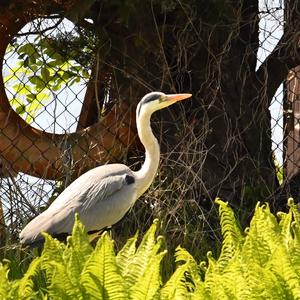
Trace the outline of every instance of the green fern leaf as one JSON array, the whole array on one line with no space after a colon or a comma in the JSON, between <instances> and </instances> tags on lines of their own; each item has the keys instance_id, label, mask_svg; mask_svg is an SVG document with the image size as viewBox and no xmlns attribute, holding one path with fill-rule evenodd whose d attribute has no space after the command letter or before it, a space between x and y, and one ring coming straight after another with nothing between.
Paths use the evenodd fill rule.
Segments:
<instances>
[{"instance_id":1,"label":"green fern leaf","mask_svg":"<svg viewBox=\"0 0 300 300\"><path fill-rule=\"evenodd\" d=\"M68 299L76 296L79 299L81 292L80 286L78 286L78 281L72 277L72 271L69 270L69 266L73 271L74 266L77 262L76 260L71 266L70 258L69 249L64 244L53 238L46 233L44 233L45 243L41 258L41 267L46 273L47 280L49 288L49 294L52 298L57 299Z\"/></svg>"},{"instance_id":2,"label":"green fern leaf","mask_svg":"<svg viewBox=\"0 0 300 300\"><path fill-rule=\"evenodd\" d=\"M244 238L241 230L239 224L238 224L233 211L228 205L229 204L224 202L219 199L214 200L219 206L219 212L221 228L223 239L222 250L219 258L217 262L217 267L220 273L223 270L234 255L236 251L241 244Z\"/></svg>"},{"instance_id":3,"label":"green fern leaf","mask_svg":"<svg viewBox=\"0 0 300 300\"><path fill-rule=\"evenodd\" d=\"M116 258L117 264L119 267L120 271L123 276L125 275L127 270L128 270L128 266L131 262L135 254L136 250L136 243L138 235L138 232L136 232L136 233L132 238L128 239L126 243L123 247L117 254Z\"/></svg>"},{"instance_id":4,"label":"green fern leaf","mask_svg":"<svg viewBox=\"0 0 300 300\"><path fill-rule=\"evenodd\" d=\"M9 273L8 266L6 265L2 265L0 262L0 299L16 299L10 295L14 292L11 290L17 290L17 286L15 284L15 288L13 288L13 284L8 280L8 271ZM17 297L17 292L16 295Z\"/></svg>"},{"instance_id":5,"label":"green fern leaf","mask_svg":"<svg viewBox=\"0 0 300 300\"><path fill-rule=\"evenodd\" d=\"M33 278L39 273L40 269L40 267L41 259L38 257L33 260L30 265L27 271L19 282L19 289L18 294L19 298L26 298L34 295L36 292L34 289L34 283L32 279Z\"/></svg>"},{"instance_id":6,"label":"green fern leaf","mask_svg":"<svg viewBox=\"0 0 300 300\"><path fill-rule=\"evenodd\" d=\"M143 276L139 277L136 283L130 290L130 295L131 299L138 300L150 300L159 299L159 289L161 285L161 280L160 267L161 261L167 252L168 251L163 251L152 258L145 271Z\"/></svg>"},{"instance_id":7,"label":"green fern leaf","mask_svg":"<svg viewBox=\"0 0 300 300\"><path fill-rule=\"evenodd\" d=\"M156 240L156 232L157 228L158 220L154 220L153 224L151 226L144 236L140 244L130 262L127 266L125 270L123 270L123 275L125 279L126 283L129 287L133 286L138 279L143 276L147 268L150 263L152 258L158 253L161 247L163 242L163 238L159 236Z\"/></svg>"},{"instance_id":8,"label":"green fern leaf","mask_svg":"<svg viewBox=\"0 0 300 300\"><path fill-rule=\"evenodd\" d=\"M180 299L188 299L188 291L186 285L186 281L185 274L188 270L189 265L186 262L185 264L178 266L175 271L167 282L163 287L160 292L160 295L161 299L167 300Z\"/></svg>"},{"instance_id":9,"label":"green fern leaf","mask_svg":"<svg viewBox=\"0 0 300 300\"><path fill-rule=\"evenodd\" d=\"M254 222L253 222L250 227L246 232L246 238L244 243L242 247L241 253L240 255L244 257L244 260L246 263L257 264L261 266L265 266L269 260L270 257L272 253L269 243L266 240L261 234L259 230L259 229Z\"/></svg>"},{"instance_id":10,"label":"green fern leaf","mask_svg":"<svg viewBox=\"0 0 300 300\"><path fill-rule=\"evenodd\" d=\"M288 201L288 205L290 208L291 213L292 211L293 218L296 223L300 225L300 213L298 205L295 204L293 199L291 198L289 198Z\"/></svg>"},{"instance_id":11,"label":"green fern leaf","mask_svg":"<svg viewBox=\"0 0 300 300\"><path fill-rule=\"evenodd\" d=\"M216 273L215 271L216 269L217 261L214 259L211 251L210 250L207 254L208 264L205 275L205 288L208 293L210 293L211 289L213 289L214 284L214 280L213 280Z\"/></svg>"},{"instance_id":12,"label":"green fern leaf","mask_svg":"<svg viewBox=\"0 0 300 300\"><path fill-rule=\"evenodd\" d=\"M250 223L250 227L247 233L247 238L244 244L243 254L247 256L248 251L250 251L249 256L253 257L257 262L258 264L263 265L268 261L270 256L283 241L282 238L281 229L274 215L270 211L268 204L265 204L261 206L257 205L254 215ZM248 250L246 249L248 246Z\"/></svg>"},{"instance_id":13,"label":"green fern leaf","mask_svg":"<svg viewBox=\"0 0 300 300\"><path fill-rule=\"evenodd\" d=\"M75 218L75 222L73 227L72 234L68 239L68 247L72 249L80 252L80 253L84 258L90 255L93 250L92 246L90 244L89 240L88 235L83 224L80 222L78 214L76 212Z\"/></svg>"},{"instance_id":14,"label":"green fern leaf","mask_svg":"<svg viewBox=\"0 0 300 300\"><path fill-rule=\"evenodd\" d=\"M41 257L41 268L45 270L46 274L47 281L50 283L52 279L52 277L55 271L52 264L48 265L53 261L63 265L64 262L63 257L63 253L65 249L65 245L57 240L53 238L48 234L47 233L43 233L45 240L44 246Z\"/></svg>"},{"instance_id":15,"label":"green fern leaf","mask_svg":"<svg viewBox=\"0 0 300 300\"><path fill-rule=\"evenodd\" d=\"M51 269L50 272L52 274L50 284L48 288L50 299L83 299L82 296L81 290L79 286L74 286L68 275L67 267L63 264L53 261L48 261L47 267L46 271L50 271L47 269Z\"/></svg>"},{"instance_id":16,"label":"green fern leaf","mask_svg":"<svg viewBox=\"0 0 300 300\"><path fill-rule=\"evenodd\" d=\"M179 247L176 248L175 259L176 263L187 263L188 265L188 271L187 269L186 276L188 277L187 284L188 289L192 292L191 296L196 299L198 296L198 298L209 299L210 296L206 293L205 286L201 278L200 274L202 270L198 264L196 262L193 257L188 251L184 249L179 246Z\"/></svg>"},{"instance_id":17,"label":"green fern leaf","mask_svg":"<svg viewBox=\"0 0 300 300\"><path fill-rule=\"evenodd\" d=\"M139 256L141 254L152 252L153 247L156 245L156 239L155 237L158 225L158 219L154 219L153 223L149 229L144 236L136 252L136 254Z\"/></svg>"},{"instance_id":18,"label":"green fern leaf","mask_svg":"<svg viewBox=\"0 0 300 300\"><path fill-rule=\"evenodd\" d=\"M285 245L281 245L283 246L277 248L277 251L273 254L272 259L270 263L271 269L274 272L283 279L290 290L292 295L293 295L293 299L300 299L300 274L298 274L293 265L292 254L293 253L288 253L287 249L286 249Z\"/></svg>"},{"instance_id":19,"label":"green fern leaf","mask_svg":"<svg viewBox=\"0 0 300 300\"><path fill-rule=\"evenodd\" d=\"M69 277L72 282L72 284L76 286L80 285L79 280L80 282L80 277L85 263L91 254L93 250L92 246L90 244L89 240L88 235L83 224L79 221L78 213L75 216L75 222L73 228L72 235L68 237L68 243L63 254L63 258L68 272Z\"/></svg>"},{"instance_id":20,"label":"green fern leaf","mask_svg":"<svg viewBox=\"0 0 300 300\"><path fill-rule=\"evenodd\" d=\"M210 295L206 292L204 285L203 283L203 286L200 286L200 285L196 287L190 298L190 299L197 300L203 299L204 300L213 300Z\"/></svg>"},{"instance_id":21,"label":"green fern leaf","mask_svg":"<svg viewBox=\"0 0 300 300\"><path fill-rule=\"evenodd\" d=\"M296 246L300 246L300 223L292 222L291 226L292 228L294 240L294 245Z\"/></svg>"},{"instance_id":22,"label":"green fern leaf","mask_svg":"<svg viewBox=\"0 0 300 300\"><path fill-rule=\"evenodd\" d=\"M281 230L281 234L283 237L283 241L287 244L293 239L291 230L291 226L293 219L293 214L291 208L288 213L285 213L281 212L277 213L278 218L280 219L279 226Z\"/></svg>"},{"instance_id":23,"label":"green fern leaf","mask_svg":"<svg viewBox=\"0 0 300 300\"><path fill-rule=\"evenodd\" d=\"M52 236L46 233L43 233L43 235L45 239L44 247L41 255L45 261L53 260L57 262L63 263L63 253L65 249L65 245L52 237Z\"/></svg>"},{"instance_id":24,"label":"green fern leaf","mask_svg":"<svg viewBox=\"0 0 300 300\"><path fill-rule=\"evenodd\" d=\"M288 245L288 254L291 258L292 260L292 264L294 267L298 275L299 273L300 275L300 224L293 222L292 225L291 225L294 238L292 242Z\"/></svg>"},{"instance_id":25,"label":"green fern leaf","mask_svg":"<svg viewBox=\"0 0 300 300\"><path fill-rule=\"evenodd\" d=\"M120 271L116 263L116 259L114 251L113 244L112 240L109 238L107 233L105 232L101 237L97 244L95 249L85 264L82 272L81 279L81 285L85 288L87 296L93 299L126 299L126 290L124 285L124 281L120 273Z\"/></svg>"},{"instance_id":26,"label":"green fern leaf","mask_svg":"<svg viewBox=\"0 0 300 300\"><path fill-rule=\"evenodd\" d=\"M188 273L190 274L191 280L193 283L193 290L198 284L200 287L204 287L203 283L200 276L201 270L199 266L196 262L191 254L186 250L178 246L176 249L175 256L175 260L177 264L182 263L188 263Z\"/></svg>"}]
</instances>

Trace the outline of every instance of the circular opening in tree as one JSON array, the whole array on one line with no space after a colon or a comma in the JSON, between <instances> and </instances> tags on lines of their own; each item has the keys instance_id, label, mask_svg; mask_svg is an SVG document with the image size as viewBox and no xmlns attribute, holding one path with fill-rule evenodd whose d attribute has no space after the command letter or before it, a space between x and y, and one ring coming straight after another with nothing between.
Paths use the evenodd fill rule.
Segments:
<instances>
[{"instance_id":1,"label":"circular opening in tree","mask_svg":"<svg viewBox=\"0 0 300 300\"><path fill-rule=\"evenodd\" d=\"M23 119L33 127L53 133L76 132L77 125L90 75L91 66L93 59L93 35L78 27L68 20L48 17L37 19L27 24L12 41L6 51L2 70L6 92L11 106Z\"/></svg>"}]
</instances>

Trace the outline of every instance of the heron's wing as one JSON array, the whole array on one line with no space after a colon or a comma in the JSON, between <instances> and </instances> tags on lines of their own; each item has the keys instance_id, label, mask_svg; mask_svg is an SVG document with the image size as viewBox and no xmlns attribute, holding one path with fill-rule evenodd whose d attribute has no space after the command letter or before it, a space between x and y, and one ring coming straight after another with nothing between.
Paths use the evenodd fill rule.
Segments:
<instances>
[{"instance_id":1,"label":"heron's wing","mask_svg":"<svg viewBox=\"0 0 300 300\"><path fill-rule=\"evenodd\" d=\"M94 217L96 210L96 206L99 207L99 203L112 198L114 193L116 193L128 184L125 179L128 175L118 175L108 176L100 180L97 184L93 183L88 184L84 189L85 192L78 194L76 199L74 199L67 204L64 208L55 212L52 216L51 227L47 231L53 233L68 232L70 233L72 229L74 221L74 213L77 212L82 219L85 215L88 219L92 219ZM82 221L86 221L83 218Z\"/></svg>"},{"instance_id":2,"label":"heron's wing","mask_svg":"<svg viewBox=\"0 0 300 300\"><path fill-rule=\"evenodd\" d=\"M92 185L90 189L88 190L84 196L84 199L80 199L80 210L85 211L93 208L94 205L100 201L106 200L107 199L115 193L121 190L124 186L128 185L127 181L125 180L126 176L130 176L125 174L126 175L120 175L108 176L104 178L96 185Z\"/></svg>"},{"instance_id":3,"label":"heron's wing","mask_svg":"<svg viewBox=\"0 0 300 300\"><path fill-rule=\"evenodd\" d=\"M68 187L54 202L60 202L60 205L55 204L50 206L49 208L30 222L23 230L20 236L24 243L27 244L34 242L36 240L41 239L40 233L44 231L51 234L70 233L74 223L74 216L75 212L81 213L85 213L89 210L93 212L93 208L99 201L103 201L110 198L115 193L121 190L125 186L129 184L126 176L132 176L127 174L123 174L121 175L117 175L107 176L103 178L96 183L91 180L87 182L86 181L84 186L74 185ZM64 202L65 198L69 201Z\"/></svg>"}]
</instances>

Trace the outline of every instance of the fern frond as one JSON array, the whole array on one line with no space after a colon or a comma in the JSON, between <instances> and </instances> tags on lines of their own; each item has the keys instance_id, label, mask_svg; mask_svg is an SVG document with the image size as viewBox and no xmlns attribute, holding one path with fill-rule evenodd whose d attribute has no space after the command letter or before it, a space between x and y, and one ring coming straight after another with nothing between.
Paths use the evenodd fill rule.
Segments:
<instances>
[{"instance_id":1,"label":"fern frond","mask_svg":"<svg viewBox=\"0 0 300 300\"><path fill-rule=\"evenodd\" d=\"M299 276L300 272L300 214L298 205L295 204L293 199L289 197L288 202L288 206L290 207L289 212L291 212L293 217L293 222L292 220L291 226L292 238L287 245L288 253L288 254L292 261L292 264L296 271Z\"/></svg>"},{"instance_id":2,"label":"fern frond","mask_svg":"<svg viewBox=\"0 0 300 300\"><path fill-rule=\"evenodd\" d=\"M46 273L47 283L48 281L49 294L52 298L56 299L60 299L77 296L81 294L80 287L77 279L72 277L72 270L77 267L73 266L78 262L70 260L69 248L67 248L64 244L53 238L46 233L44 233L45 243L41 258L41 267Z\"/></svg>"},{"instance_id":3,"label":"fern frond","mask_svg":"<svg viewBox=\"0 0 300 300\"><path fill-rule=\"evenodd\" d=\"M202 288L202 285L200 288L200 286L196 288L194 292L191 294L190 299L195 300L214 300L209 296L211 295L208 295L204 287L204 283Z\"/></svg>"},{"instance_id":4,"label":"fern frond","mask_svg":"<svg viewBox=\"0 0 300 300\"><path fill-rule=\"evenodd\" d=\"M202 271L200 267L197 263L193 257L187 250L182 248L179 245L176 249L175 255L175 259L176 263L188 263L188 267L189 267L188 271L190 274L193 282L196 287L198 284L204 287L203 283L201 279L200 274Z\"/></svg>"},{"instance_id":5,"label":"fern frond","mask_svg":"<svg viewBox=\"0 0 300 300\"><path fill-rule=\"evenodd\" d=\"M259 259L258 263L263 264L268 260L270 255L275 251L278 246L282 241L281 229L274 215L270 211L268 203L261 206L257 205L254 215L250 223L250 227L247 233L247 239L244 245L244 248L247 248L249 242L251 245L248 250L256 252L256 256L253 257ZM243 254L247 255L246 249L243 249ZM251 252L249 255L253 256Z\"/></svg>"},{"instance_id":6,"label":"fern frond","mask_svg":"<svg viewBox=\"0 0 300 300\"><path fill-rule=\"evenodd\" d=\"M260 231L255 222L253 222L250 227L246 232L246 236L244 244L242 246L241 252L241 256L243 256L243 261L247 263L256 264L260 265L261 266L265 266L269 259L272 252L268 243L260 232Z\"/></svg>"},{"instance_id":7,"label":"fern frond","mask_svg":"<svg viewBox=\"0 0 300 300\"><path fill-rule=\"evenodd\" d=\"M210 290L212 285L213 285L213 282L211 282L211 278L214 277L217 262L214 258L211 251L208 251L207 253L208 265L206 268L205 278L205 282L206 290Z\"/></svg>"},{"instance_id":8,"label":"fern frond","mask_svg":"<svg viewBox=\"0 0 300 300\"><path fill-rule=\"evenodd\" d=\"M27 271L19 282L18 294L19 298L26 298L34 295L36 292L34 289L34 283L32 279L33 278L39 274L40 268L41 259L38 257L33 260L30 265Z\"/></svg>"},{"instance_id":9,"label":"fern frond","mask_svg":"<svg viewBox=\"0 0 300 300\"><path fill-rule=\"evenodd\" d=\"M293 299L293 296L291 291L286 284L282 277L272 270L268 268L264 268L259 274L261 274L261 278L264 280L260 280L260 283L263 284L265 299L279 300L286 299Z\"/></svg>"},{"instance_id":10,"label":"fern frond","mask_svg":"<svg viewBox=\"0 0 300 300\"><path fill-rule=\"evenodd\" d=\"M90 244L89 240L88 235L83 224L80 222L78 214L76 212L75 217L75 221L72 232L72 235L68 237L68 247L66 248L72 248L70 249L75 250L84 258L85 258L89 256L93 250L92 246Z\"/></svg>"},{"instance_id":11,"label":"fern frond","mask_svg":"<svg viewBox=\"0 0 300 300\"><path fill-rule=\"evenodd\" d=\"M117 264L119 267L120 271L123 276L125 275L127 270L128 270L128 266L133 258L135 254L136 250L136 243L138 235L138 232L136 232L136 234L131 238L129 238L121 250L117 253L116 260Z\"/></svg>"},{"instance_id":12,"label":"fern frond","mask_svg":"<svg viewBox=\"0 0 300 300\"><path fill-rule=\"evenodd\" d=\"M46 260L53 260L57 262L63 262L63 253L65 249L66 246L62 243L57 240L50 235L46 233L43 233L43 235L45 239L44 247L41 256Z\"/></svg>"},{"instance_id":13,"label":"fern frond","mask_svg":"<svg viewBox=\"0 0 300 300\"><path fill-rule=\"evenodd\" d=\"M274 300L291 299L284 297L286 294L283 286L280 285L273 272L268 269L257 264L255 260L245 259L242 253L235 257L230 263L223 274L221 276L222 283L220 287L224 290L229 299L233 298L246 300L259 299L270 299Z\"/></svg>"},{"instance_id":14,"label":"fern frond","mask_svg":"<svg viewBox=\"0 0 300 300\"><path fill-rule=\"evenodd\" d=\"M78 213L75 216L75 222L73 228L72 235L68 237L67 246L64 251L63 255L64 263L66 266L68 272L68 276L72 282L73 286L78 286L79 284L81 274L84 265L88 258L91 254L93 250L92 246L90 244L89 240L88 235L83 224L79 221Z\"/></svg>"},{"instance_id":15,"label":"fern frond","mask_svg":"<svg viewBox=\"0 0 300 300\"><path fill-rule=\"evenodd\" d=\"M81 290L79 286L73 285L68 275L68 271L66 266L63 264L53 261L48 261L47 264L46 272L50 270L47 270L48 269L52 268L51 269L50 273L52 274L50 284L48 287L48 292L51 300L52 299L82 299L81 294Z\"/></svg>"},{"instance_id":16,"label":"fern frond","mask_svg":"<svg viewBox=\"0 0 300 300\"><path fill-rule=\"evenodd\" d=\"M288 244L288 253L292 260L292 263L297 273L300 274L300 224L293 222L291 228L292 226L292 230L294 238L292 242Z\"/></svg>"},{"instance_id":17,"label":"fern frond","mask_svg":"<svg viewBox=\"0 0 300 300\"><path fill-rule=\"evenodd\" d=\"M294 199L293 198L289 198L288 201L288 205L293 216L293 220L298 224L300 225L300 213L298 205L297 206L294 202Z\"/></svg>"},{"instance_id":18,"label":"fern frond","mask_svg":"<svg viewBox=\"0 0 300 300\"><path fill-rule=\"evenodd\" d=\"M223 241L221 253L217 263L218 269L221 273L235 253L238 248L241 244L243 240L243 234L231 208L224 202L219 199L214 200L219 206L219 212L221 228L223 239Z\"/></svg>"},{"instance_id":19,"label":"fern frond","mask_svg":"<svg viewBox=\"0 0 300 300\"><path fill-rule=\"evenodd\" d=\"M176 247L175 258L176 263L187 263L188 269L186 273L187 278L189 279L188 282L187 286L191 292L191 297L197 299L209 299L210 296L206 293L204 284L202 280L201 281L201 277L200 273L202 272L202 268L198 265L193 257L188 251L180 247Z\"/></svg>"},{"instance_id":20,"label":"fern frond","mask_svg":"<svg viewBox=\"0 0 300 300\"><path fill-rule=\"evenodd\" d=\"M152 252L153 248L157 243L156 238L156 233L158 225L158 219L154 219L153 223L144 236L136 252L137 256L141 256L140 255L144 256L145 253L149 253Z\"/></svg>"},{"instance_id":21,"label":"fern frond","mask_svg":"<svg viewBox=\"0 0 300 300\"><path fill-rule=\"evenodd\" d=\"M186 286L186 282L185 273L188 269L188 265L186 262L185 264L178 266L175 271L170 278L163 287L160 292L160 295L161 299L167 300L180 299L187 299L188 291Z\"/></svg>"},{"instance_id":22,"label":"fern frond","mask_svg":"<svg viewBox=\"0 0 300 300\"><path fill-rule=\"evenodd\" d=\"M281 233L286 244L290 242L292 239L293 238L291 232L291 224L293 220L293 216L291 208L288 213L278 212L277 215L280 220L279 224L280 230L281 228Z\"/></svg>"},{"instance_id":23,"label":"fern frond","mask_svg":"<svg viewBox=\"0 0 300 300\"><path fill-rule=\"evenodd\" d=\"M161 284L161 272L160 267L161 261L167 252L168 251L163 251L158 254L152 258L145 271L143 275L139 277L136 283L130 290L130 295L131 299L136 300L145 300L149 299L150 300L159 299L159 291Z\"/></svg>"},{"instance_id":24,"label":"fern frond","mask_svg":"<svg viewBox=\"0 0 300 300\"><path fill-rule=\"evenodd\" d=\"M48 234L47 233L43 233L45 240L44 246L41 257L41 269L44 269L46 273L46 277L48 282L50 283L52 281L52 277L55 271L52 264L48 264L54 261L58 264L59 264L63 265L64 263L63 254L65 249L65 245L57 240L53 238Z\"/></svg>"},{"instance_id":25,"label":"fern frond","mask_svg":"<svg viewBox=\"0 0 300 300\"><path fill-rule=\"evenodd\" d=\"M9 273L8 266L6 265L2 265L4 264L0 263L0 299L16 299L13 297L11 297L12 291L13 293L12 288L15 292L17 289L17 288L16 284L14 289L13 287L13 285L8 279L8 271ZM16 291L16 296L17 296L17 292Z\"/></svg>"},{"instance_id":26,"label":"fern frond","mask_svg":"<svg viewBox=\"0 0 300 300\"><path fill-rule=\"evenodd\" d=\"M102 235L99 241L98 241L95 249L85 264L82 272L80 281L83 287L85 288L87 296L92 298L99 299L103 298L106 299L126 299L127 295L123 279L120 273L120 271L117 265L112 241L109 237L105 231Z\"/></svg>"},{"instance_id":27,"label":"fern frond","mask_svg":"<svg viewBox=\"0 0 300 300\"><path fill-rule=\"evenodd\" d=\"M219 273L214 273L214 277L212 275L209 281L205 280L204 284L206 293L210 296L211 299L222 299L227 300L236 299L233 294L228 293L228 281L224 282L224 277Z\"/></svg>"},{"instance_id":28,"label":"fern frond","mask_svg":"<svg viewBox=\"0 0 300 300\"><path fill-rule=\"evenodd\" d=\"M154 220L153 224L151 226L144 236L140 244L137 249L135 254L132 258L126 269L123 271L123 275L128 286L134 286L135 282L142 276L143 276L148 266L153 258L159 251L161 247L164 239L160 236L156 238L156 232L157 228L158 220Z\"/></svg>"},{"instance_id":29,"label":"fern frond","mask_svg":"<svg viewBox=\"0 0 300 300\"><path fill-rule=\"evenodd\" d=\"M279 246L277 250L273 255L271 263L270 261L271 269L272 271L276 272L278 276L282 277L286 284L289 288L293 296L293 299L300 299L300 274L297 273L293 265L292 256L292 254L287 251L286 247L283 244L280 248Z\"/></svg>"}]
</instances>

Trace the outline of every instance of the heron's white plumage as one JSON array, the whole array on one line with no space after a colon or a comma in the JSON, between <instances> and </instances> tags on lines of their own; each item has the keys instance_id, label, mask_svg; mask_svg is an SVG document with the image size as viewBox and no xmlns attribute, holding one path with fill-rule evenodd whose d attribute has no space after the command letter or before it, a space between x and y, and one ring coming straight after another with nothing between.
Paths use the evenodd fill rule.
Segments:
<instances>
[{"instance_id":1,"label":"heron's white plumage","mask_svg":"<svg viewBox=\"0 0 300 300\"><path fill-rule=\"evenodd\" d=\"M151 130L150 119L153 112L166 107L178 101L191 97L191 94L180 94L168 95L158 92L148 93L138 104L136 120L139 137L146 150L144 163L139 171L135 172L125 165L119 164L113 164L101 166L93 169L87 172L79 177L63 191L47 209L27 224L20 234L20 240L22 244L35 244L42 240L41 232L46 232L53 235L58 235L62 233L71 233L74 221L76 211L88 231L99 230L112 225L119 221L125 214L139 197L147 190L156 175L159 163L160 153L159 145Z\"/></svg>"},{"instance_id":2,"label":"heron's white plumage","mask_svg":"<svg viewBox=\"0 0 300 300\"><path fill-rule=\"evenodd\" d=\"M45 231L51 234L70 233L74 223L74 217L76 211L79 215L81 220L85 225L88 231L101 229L105 227L110 226L119 221L130 208L136 198L136 188L134 184L127 184L125 178L126 175L134 177L134 173L127 166L120 164L112 164L98 167L87 172L71 183L69 187L62 192L49 207L49 208L39 215L28 224L20 234L21 243L26 244L32 244L38 240L42 239L41 232ZM119 202L120 197L126 199L126 201Z\"/></svg>"}]
</instances>

